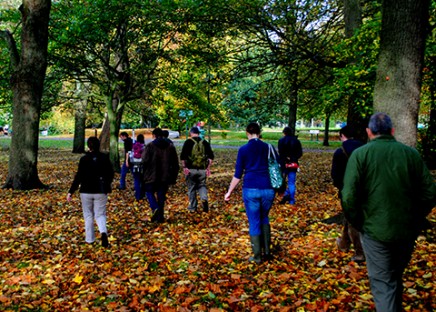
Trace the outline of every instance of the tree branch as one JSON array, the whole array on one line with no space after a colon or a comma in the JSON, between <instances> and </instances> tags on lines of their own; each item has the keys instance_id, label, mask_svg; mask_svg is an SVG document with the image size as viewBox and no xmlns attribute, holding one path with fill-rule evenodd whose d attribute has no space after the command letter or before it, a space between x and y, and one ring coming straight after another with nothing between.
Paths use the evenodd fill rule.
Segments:
<instances>
[{"instance_id":1,"label":"tree branch","mask_svg":"<svg viewBox=\"0 0 436 312\"><path fill-rule=\"evenodd\" d=\"M0 31L0 38L3 38L6 42L9 49L10 59L11 65L14 70L19 64L20 60L20 58L19 54L16 43L10 31L6 30L2 31Z\"/></svg>"}]
</instances>

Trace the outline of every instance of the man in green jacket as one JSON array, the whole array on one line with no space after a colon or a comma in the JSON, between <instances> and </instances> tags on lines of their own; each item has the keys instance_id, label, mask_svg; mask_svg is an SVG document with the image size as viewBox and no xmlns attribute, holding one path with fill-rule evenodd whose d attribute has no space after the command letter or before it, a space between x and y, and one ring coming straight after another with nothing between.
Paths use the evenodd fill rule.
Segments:
<instances>
[{"instance_id":1,"label":"man in green jacket","mask_svg":"<svg viewBox=\"0 0 436 312\"><path fill-rule=\"evenodd\" d=\"M410 259L415 245L415 241L422 227L425 218L436 204L436 186L429 172L417 151L410 147L396 141L393 136L394 130L390 117L384 113L376 113L370 119L367 131L370 142L354 151L348 162L344 179L344 187L342 191L342 203L345 215L351 224L362 233L362 243L366 259L369 279L377 311L402 311L402 275Z\"/></svg>"}]
</instances>

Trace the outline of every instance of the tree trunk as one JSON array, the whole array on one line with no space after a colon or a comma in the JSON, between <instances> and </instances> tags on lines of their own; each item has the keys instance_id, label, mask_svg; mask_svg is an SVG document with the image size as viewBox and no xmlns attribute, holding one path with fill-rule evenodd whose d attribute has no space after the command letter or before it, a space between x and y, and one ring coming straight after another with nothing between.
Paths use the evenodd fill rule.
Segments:
<instances>
[{"instance_id":1,"label":"tree trunk","mask_svg":"<svg viewBox=\"0 0 436 312\"><path fill-rule=\"evenodd\" d=\"M40 188L44 186L38 176L37 163L40 113L41 109L41 101L47 64L48 26L51 4L51 0L23 0L20 10L22 15L21 52L19 60L12 60L10 64L15 64L11 78L11 84L13 92L13 117L12 126L13 132L9 160L9 170L5 187L21 190Z\"/></svg>"},{"instance_id":2,"label":"tree trunk","mask_svg":"<svg viewBox=\"0 0 436 312\"><path fill-rule=\"evenodd\" d=\"M124 105L120 104L120 100L116 95L112 98L108 98L107 111L106 116L100 136L101 143L101 150L109 153L115 172L120 172L120 162L118 141L118 137L121 124L121 120L123 113L124 109Z\"/></svg>"},{"instance_id":3,"label":"tree trunk","mask_svg":"<svg viewBox=\"0 0 436 312\"><path fill-rule=\"evenodd\" d=\"M351 94L347 99L348 104L347 105L348 109L347 116L347 125L353 129L355 134L355 138L364 142L367 140L366 129L368 123L368 119L365 115L364 107L358 105L354 94ZM345 30L345 34L347 38L353 37L356 31L361 28L362 22L362 14L360 4L359 5L360 0L344 0L344 10ZM354 57L348 60L349 65L350 64L356 63L358 60Z\"/></svg>"},{"instance_id":4,"label":"tree trunk","mask_svg":"<svg viewBox=\"0 0 436 312\"><path fill-rule=\"evenodd\" d=\"M323 146L329 146L329 130L330 118L330 114L327 114L326 117L324 132Z\"/></svg>"},{"instance_id":5,"label":"tree trunk","mask_svg":"<svg viewBox=\"0 0 436 312\"><path fill-rule=\"evenodd\" d=\"M83 86L80 82L77 82L76 85L77 90L77 94L79 99L75 104L75 125L74 132L73 149L73 153L85 153L85 133L86 117L87 97L87 93Z\"/></svg>"},{"instance_id":6,"label":"tree trunk","mask_svg":"<svg viewBox=\"0 0 436 312\"><path fill-rule=\"evenodd\" d=\"M384 0L382 10L383 17L380 44L380 50L374 96L374 111L379 112L385 112L392 118L395 129L396 139L410 146L416 146L417 136L417 127L423 60L429 9L429 0L420 1L412 0Z\"/></svg>"}]
</instances>

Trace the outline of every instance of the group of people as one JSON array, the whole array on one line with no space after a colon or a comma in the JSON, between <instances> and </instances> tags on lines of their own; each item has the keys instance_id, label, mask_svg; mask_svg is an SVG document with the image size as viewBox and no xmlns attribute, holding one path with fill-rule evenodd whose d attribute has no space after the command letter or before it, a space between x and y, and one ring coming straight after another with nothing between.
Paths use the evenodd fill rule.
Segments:
<instances>
[{"instance_id":1,"label":"group of people","mask_svg":"<svg viewBox=\"0 0 436 312\"><path fill-rule=\"evenodd\" d=\"M371 288L377 311L401 311L402 293L402 275L411 257L418 236L426 217L436 204L436 186L430 173L416 150L395 140L393 123L386 113L375 113L370 119L367 130L369 142L365 144L354 139L352 131L347 125L340 130L341 147L334 152L331 172L334 185L338 188L345 219L342 235L336 242L340 250L347 251L353 243L355 251L352 261L366 262ZM249 234L253 254L248 260L258 264L272 258L269 212L277 192L272 186L269 174L269 153L271 146L275 157L279 159L287 186L280 203L295 204L296 177L302 152L301 143L287 126L283 131L283 136L278 143L278 154L270 144L261 140L261 127L256 123L251 123L245 128L248 142L238 150L234 174L223 200L229 201L238 184L242 179L242 195L249 226ZM105 205L113 176L112 167L107 157L98 151L98 138L90 138L88 142L89 152L79 161L79 168L68 195L69 200L79 184L85 221L86 242L91 243L95 240L93 225L94 216L101 232L102 245L107 246L106 214ZM153 130L153 141L145 146L142 155L143 170L140 178L152 212L152 221L163 222L165 197L169 186L175 183L180 168L175 146L165 138L160 128ZM197 192L199 193L203 211L209 211L206 183L214 157L212 150L208 142L199 138L199 129L195 127L190 132L191 138L185 141L180 157L188 188L189 203L188 210L194 212L198 209ZM201 149L205 155L202 161L192 156L194 150L198 150L200 141L204 145ZM125 169L121 171L121 179L125 178L129 165L126 152ZM126 150L133 146L122 132ZM95 159L101 159L101 165L95 166ZM120 189L126 188L120 179ZM94 175L100 177L90 179Z\"/></svg>"}]
</instances>

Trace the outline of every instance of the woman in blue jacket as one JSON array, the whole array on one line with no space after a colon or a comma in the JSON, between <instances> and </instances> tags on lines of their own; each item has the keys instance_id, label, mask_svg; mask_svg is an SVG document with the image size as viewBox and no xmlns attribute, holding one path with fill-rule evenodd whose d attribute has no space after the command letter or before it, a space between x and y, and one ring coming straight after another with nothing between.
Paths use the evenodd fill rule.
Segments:
<instances>
[{"instance_id":1,"label":"woman in blue jacket","mask_svg":"<svg viewBox=\"0 0 436 312\"><path fill-rule=\"evenodd\" d=\"M257 263L261 263L262 246L266 260L271 257L270 249L271 239L271 235L269 219L268 215L275 196L275 192L271 185L268 168L268 160L269 144L260 140L260 126L256 123L251 123L246 127L246 132L248 139L248 143L244 145L239 149L235 168L235 172L229 187L228 191L225 195L225 200L228 201L233 191L238 184L244 174L242 190L243 199L249 223L249 231L251 244L254 255L248 259Z\"/></svg>"}]
</instances>

